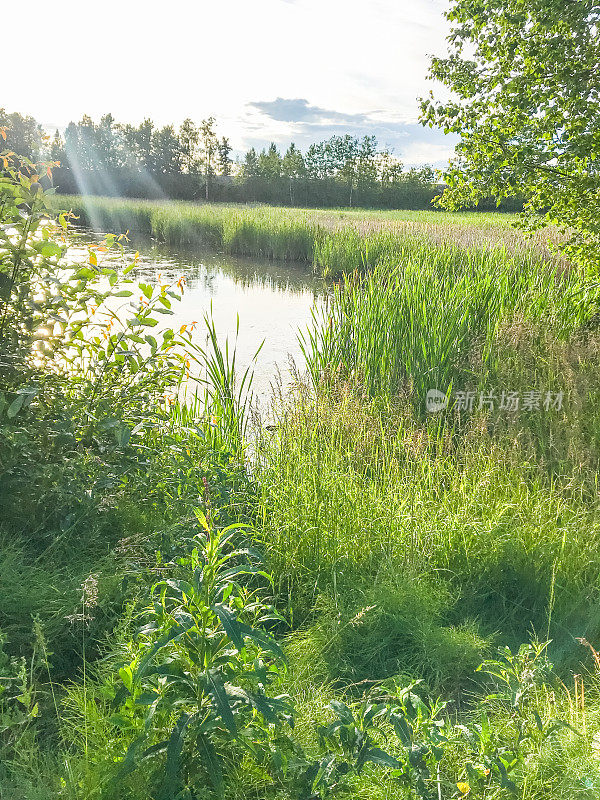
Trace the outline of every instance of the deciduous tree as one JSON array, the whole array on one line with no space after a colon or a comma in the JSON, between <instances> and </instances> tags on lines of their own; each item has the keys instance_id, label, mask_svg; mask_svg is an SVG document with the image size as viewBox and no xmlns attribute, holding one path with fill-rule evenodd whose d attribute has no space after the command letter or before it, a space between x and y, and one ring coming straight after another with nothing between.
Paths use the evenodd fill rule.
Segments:
<instances>
[{"instance_id":1,"label":"deciduous tree","mask_svg":"<svg viewBox=\"0 0 600 800\"><path fill-rule=\"evenodd\" d=\"M153 151L153 161L155 169L158 173L167 174L179 174L181 171L182 155L180 142L172 125L168 125L156 130L153 135L152 143Z\"/></svg>"},{"instance_id":2,"label":"deciduous tree","mask_svg":"<svg viewBox=\"0 0 600 800\"><path fill-rule=\"evenodd\" d=\"M216 120L212 116L201 121L200 128L200 137L203 167L205 178L205 198L207 202L210 198L210 193L209 189L210 183L210 179L214 174L214 166L215 156L218 150L218 140L214 128Z\"/></svg>"},{"instance_id":3,"label":"deciduous tree","mask_svg":"<svg viewBox=\"0 0 600 800\"><path fill-rule=\"evenodd\" d=\"M282 160L282 174L288 179L289 183L290 204L294 205L295 201L294 194L294 186L296 181L306 175L306 169L303 156L301 152L292 141Z\"/></svg>"},{"instance_id":4,"label":"deciduous tree","mask_svg":"<svg viewBox=\"0 0 600 800\"><path fill-rule=\"evenodd\" d=\"M43 139L43 129L32 116L24 116L16 112L8 113L4 108L0 108L0 127L5 128L6 138L6 146L20 156L34 160L39 157Z\"/></svg>"},{"instance_id":5,"label":"deciduous tree","mask_svg":"<svg viewBox=\"0 0 600 800\"><path fill-rule=\"evenodd\" d=\"M198 128L190 118L186 118L181 125L179 131L179 139L181 147L182 159L182 166L184 171L190 174L196 174L199 170L199 165L197 152L198 148L200 132Z\"/></svg>"},{"instance_id":6,"label":"deciduous tree","mask_svg":"<svg viewBox=\"0 0 600 800\"><path fill-rule=\"evenodd\" d=\"M439 202L448 209L472 205L489 195L499 201L510 196L524 196L526 203L525 223L533 227L553 222L569 236L565 248L570 256L597 271L600 264L600 10L599 0L455 0L446 15L451 25L448 57L432 59L431 75L451 90L450 100L435 100L432 94L422 101L422 121L462 136L445 177L447 188Z\"/></svg>"}]
</instances>

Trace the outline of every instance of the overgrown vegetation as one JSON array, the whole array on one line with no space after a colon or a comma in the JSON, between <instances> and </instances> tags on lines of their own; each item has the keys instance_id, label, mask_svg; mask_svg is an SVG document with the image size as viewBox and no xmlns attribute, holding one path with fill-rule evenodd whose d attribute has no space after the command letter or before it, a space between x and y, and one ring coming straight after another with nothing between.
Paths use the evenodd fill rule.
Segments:
<instances>
[{"instance_id":1,"label":"overgrown vegetation","mask_svg":"<svg viewBox=\"0 0 600 800\"><path fill-rule=\"evenodd\" d=\"M88 204L86 221L119 230L132 227L124 212L170 243L193 235L215 248L251 247L264 256L315 259L315 241L330 273L349 271L302 336L310 374L274 403L275 424L249 432L250 371L239 375L233 347L220 348L211 319L203 321L208 345L199 348L190 325L177 332L161 325L183 292L183 280L171 286L136 281L136 258L116 267L117 235L88 250L85 264L68 259L72 221L40 187L46 169L4 153L7 164L0 182L0 790L6 798L241 798L532 798L600 798L599 610L598 437L598 288L576 269L545 257L542 247L483 247L464 217L453 226L476 240L441 244L436 232L374 231L372 218L320 217L214 207ZM431 388L450 401L445 410L427 414L426 395ZM493 405L492 394L513 395L512 405ZM208 383L194 383L195 362Z\"/></svg>"},{"instance_id":2,"label":"overgrown vegetation","mask_svg":"<svg viewBox=\"0 0 600 800\"><path fill-rule=\"evenodd\" d=\"M527 240L510 226L511 217L498 220L498 214L468 214L465 221L433 212L408 212L390 215L372 212L365 217L354 211L325 212L302 209L294 210L264 206L250 208L232 205L203 205L187 203L162 203L104 198L70 196L53 199L53 208L70 208L80 221L98 230L126 230L148 234L171 246L194 245L234 254L289 261L308 262L323 277L334 278L355 271L363 272L382 262L391 262L395 257L403 259L424 249L434 255L438 250L435 243L453 241L466 252L457 254L461 259L470 258L469 251L476 250L480 259L489 248L497 249L497 259L502 259L505 247L515 259L522 259L528 264L541 256L550 257L551 240L547 235Z\"/></svg>"}]
</instances>

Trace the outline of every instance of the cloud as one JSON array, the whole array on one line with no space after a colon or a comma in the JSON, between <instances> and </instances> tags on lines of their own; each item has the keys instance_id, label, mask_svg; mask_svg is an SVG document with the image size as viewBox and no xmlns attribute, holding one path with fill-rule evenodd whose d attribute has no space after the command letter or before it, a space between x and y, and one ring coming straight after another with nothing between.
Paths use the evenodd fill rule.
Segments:
<instances>
[{"instance_id":1,"label":"cloud","mask_svg":"<svg viewBox=\"0 0 600 800\"><path fill-rule=\"evenodd\" d=\"M408 166L428 163L440 168L445 166L458 139L451 135L445 136L442 131L423 127L416 122L402 119L392 113L381 110L350 113L311 104L306 98L290 98L278 97L274 100L255 101L247 104L249 112L242 124L247 133L244 139L246 146L260 149L272 141L284 149L292 141L304 151L313 142L325 140L332 136L348 133L355 136L375 135L381 147L388 148Z\"/></svg>"},{"instance_id":2,"label":"cloud","mask_svg":"<svg viewBox=\"0 0 600 800\"><path fill-rule=\"evenodd\" d=\"M262 101L252 102L247 105L255 109L274 120L282 122L312 124L364 124L369 116L365 114L347 114L333 110L326 109L309 104L308 100L303 98L289 99L279 97L272 101Z\"/></svg>"}]
</instances>

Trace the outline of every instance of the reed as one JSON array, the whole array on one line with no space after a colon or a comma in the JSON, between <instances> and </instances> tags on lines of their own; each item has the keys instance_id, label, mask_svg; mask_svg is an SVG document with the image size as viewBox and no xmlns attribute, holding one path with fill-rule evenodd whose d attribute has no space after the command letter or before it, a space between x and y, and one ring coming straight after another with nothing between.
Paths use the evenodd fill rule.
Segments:
<instances>
[{"instance_id":1,"label":"reed","mask_svg":"<svg viewBox=\"0 0 600 800\"><path fill-rule=\"evenodd\" d=\"M333 262L351 266L354 248L360 249L364 275L355 271L346 281L335 286L326 304L314 308L312 325L300 335L301 345L315 386L331 375L357 378L372 396L390 396L409 389L422 409L427 389L434 388L446 393L468 381L483 383L498 362L492 346L500 324L516 318L530 322L543 320L560 336L593 318L597 293L588 289L576 273L558 273L552 266L529 253L512 255L502 248L465 250L453 244L436 245L421 237L400 240L388 234L374 234L363 238L339 233L330 239L337 252Z\"/></svg>"},{"instance_id":2,"label":"reed","mask_svg":"<svg viewBox=\"0 0 600 800\"><path fill-rule=\"evenodd\" d=\"M194 246L260 258L309 263L324 277L334 278L356 270L361 271L427 243L444 250L449 243L464 251L490 249L507 250L514 257L537 260L549 258L547 237L528 240L510 224L515 218L509 215L493 214L468 215L433 212L328 212L311 210L194 203L170 201L160 202L77 196L56 196L51 200L55 209L71 208L84 225L103 230L148 234L173 247ZM562 265L560 259L554 259L555 266Z\"/></svg>"}]
</instances>

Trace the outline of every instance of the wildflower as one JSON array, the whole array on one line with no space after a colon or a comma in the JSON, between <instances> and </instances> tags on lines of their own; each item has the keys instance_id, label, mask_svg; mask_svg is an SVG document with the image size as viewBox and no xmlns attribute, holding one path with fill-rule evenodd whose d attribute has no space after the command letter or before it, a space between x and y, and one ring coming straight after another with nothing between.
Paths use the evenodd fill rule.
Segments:
<instances>
[{"instance_id":1,"label":"wildflower","mask_svg":"<svg viewBox=\"0 0 600 800\"><path fill-rule=\"evenodd\" d=\"M376 608L376 605L373 605L362 608L350 621L349 624L353 626L360 624L367 613Z\"/></svg>"}]
</instances>

